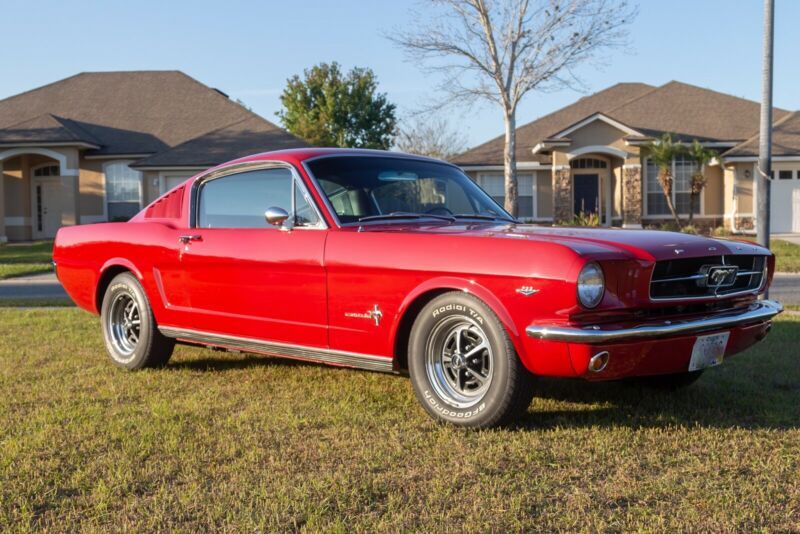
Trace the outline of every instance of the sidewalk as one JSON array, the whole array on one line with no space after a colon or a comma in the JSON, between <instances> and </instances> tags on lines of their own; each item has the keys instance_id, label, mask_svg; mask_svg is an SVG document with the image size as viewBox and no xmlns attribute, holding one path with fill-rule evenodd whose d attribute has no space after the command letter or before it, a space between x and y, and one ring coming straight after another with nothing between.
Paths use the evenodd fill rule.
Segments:
<instances>
[{"instance_id":1,"label":"sidewalk","mask_svg":"<svg viewBox=\"0 0 800 534\"><path fill-rule=\"evenodd\" d=\"M0 280L0 299L69 299L56 277L54 273L39 274Z\"/></svg>"}]
</instances>

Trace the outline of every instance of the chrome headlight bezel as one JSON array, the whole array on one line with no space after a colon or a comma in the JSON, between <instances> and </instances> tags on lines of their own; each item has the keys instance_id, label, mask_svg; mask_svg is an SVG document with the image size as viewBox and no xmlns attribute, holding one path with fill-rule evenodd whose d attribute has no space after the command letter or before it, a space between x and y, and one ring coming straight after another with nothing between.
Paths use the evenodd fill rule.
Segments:
<instances>
[{"instance_id":1,"label":"chrome headlight bezel","mask_svg":"<svg viewBox=\"0 0 800 534\"><path fill-rule=\"evenodd\" d=\"M588 309L596 308L602 300L605 292L605 283L604 274L601 266L595 262L589 262L583 266L579 274L576 286L577 298L579 303L584 307Z\"/></svg>"}]
</instances>

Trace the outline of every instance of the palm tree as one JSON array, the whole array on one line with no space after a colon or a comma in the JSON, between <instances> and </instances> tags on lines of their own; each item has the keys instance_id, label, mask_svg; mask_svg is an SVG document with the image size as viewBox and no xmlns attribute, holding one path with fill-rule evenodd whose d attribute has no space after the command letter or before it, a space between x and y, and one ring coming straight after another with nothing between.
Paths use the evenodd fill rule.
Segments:
<instances>
[{"instance_id":1,"label":"palm tree","mask_svg":"<svg viewBox=\"0 0 800 534\"><path fill-rule=\"evenodd\" d=\"M696 163L696 168L691 178L689 224L692 224L695 208L697 204L697 200L706 184L707 180L704 173L705 166L713 159L718 156L716 152L705 147L695 139L687 150L687 156Z\"/></svg>"},{"instance_id":2,"label":"palm tree","mask_svg":"<svg viewBox=\"0 0 800 534\"><path fill-rule=\"evenodd\" d=\"M666 199L667 205L678 227L682 229L682 224L675 207L672 194L674 183L674 179L672 171L673 161L675 157L684 153L685 149L684 145L678 141L674 141L671 133L665 133L660 137L650 142L645 146L648 152L649 157L659 170L658 179Z\"/></svg>"}]
</instances>

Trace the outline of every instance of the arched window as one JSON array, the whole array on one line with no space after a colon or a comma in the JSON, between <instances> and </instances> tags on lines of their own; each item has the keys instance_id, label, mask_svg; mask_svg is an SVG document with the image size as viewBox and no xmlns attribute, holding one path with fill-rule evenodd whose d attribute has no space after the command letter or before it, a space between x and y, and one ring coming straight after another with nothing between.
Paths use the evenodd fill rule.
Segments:
<instances>
[{"instance_id":1,"label":"arched window","mask_svg":"<svg viewBox=\"0 0 800 534\"><path fill-rule=\"evenodd\" d=\"M58 164L46 164L37 167L33 169L33 176L37 177L41 177L60 176L60 168Z\"/></svg>"},{"instance_id":2,"label":"arched window","mask_svg":"<svg viewBox=\"0 0 800 534\"><path fill-rule=\"evenodd\" d=\"M104 165L107 209L108 221L126 221L135 215L141 208L141 198L142 176L140 172L130 168L128 162L115 162Z\"/></svg>"}]
</instances>

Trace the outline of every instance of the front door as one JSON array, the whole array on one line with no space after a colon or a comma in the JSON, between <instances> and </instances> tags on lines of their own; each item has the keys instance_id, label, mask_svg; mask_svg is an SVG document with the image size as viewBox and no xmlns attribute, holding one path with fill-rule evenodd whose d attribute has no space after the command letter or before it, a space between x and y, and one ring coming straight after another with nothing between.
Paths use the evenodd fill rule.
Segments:
<instances>
[{"instance_id":1,"label":"front door","mask_svg":"<svg viewBox=\"0 0 800 534\"><path fill-rule=\"evenodd\" d=\"M574 205L574 214L578 214L583 213L587 214L592 213L598 213L599 201L599 174L574 174L573 179Z\"/></svg>"},{"instance_id":2,"label":"front door","mask_svg":"<svg viewBox=\"0 0 800 534\"><path fill-rule=\"evenodd\" d=\"M322 263L327 232L313 209L307 203L293 211L293 197L299 204L306 202L291 170L284 166L241 171L208 180L200 185L195 227L179 232L187 236L179 251L184 287L187 292L191 327L196 330L261 340L327 348L326 274ZM293 229L281 229L266 223L264 213L269 207L278 207L296 215L290 217L294 222Z\"/></svg>"},{"instance_id":3,"label":"front door","mask_svg":"<svg viewBox=\"0 0 800 534\"><path fill-rule=\"evenodd\" d=\"M61 212L59 202L61 188L60 177L33 177L31 182L32 194L32 226L34 239L47 239L54 238L57 231L61 224Z\"/></svg>"}]
</instances>

